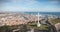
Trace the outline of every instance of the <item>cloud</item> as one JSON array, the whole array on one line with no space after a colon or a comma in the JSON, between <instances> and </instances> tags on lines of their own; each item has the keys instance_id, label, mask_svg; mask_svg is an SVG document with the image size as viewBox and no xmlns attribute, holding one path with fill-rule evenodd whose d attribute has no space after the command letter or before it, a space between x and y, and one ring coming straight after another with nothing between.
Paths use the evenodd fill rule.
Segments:
<instances>
[{"instance_id":1,"label":"cloud","mask_svg":"<svg viewBox=\"0 0 60 32\"><path fill-rule=\"evenodd\" d=\"M0 6L0 11L39 11L44 12L51 11L49 12L54 11L55 12L56 11L60 11L60 6L59 8L56 6L54 6L58 4L58 1L43 1L41 0L42 2L39 1L39 2L36 0L0 0L3 5L2 6L1 8Z\"/></svg>"},{"instance_id":2,"label":"cloud","mask_svg":"<svg viewBox=\"0 0 60 32\"><path fill-rule=\"evenodd\" d=\"M29 11L27 12L31 11L35 12L33 11L38 12L36 11L45 12L55 12L59 11L60 13L60 8L50 8L52 7L48 8L49 7L45 8L47 7L43 8L32 8L22 7L18 7L10 6L12 7L8 6L6 7L2 7L0 10L5 11L17 11L24 12Z\"/></svg>"},{"instance_id":3,"label":"cloud","mask_svg":"<svg viewBox=\"0 0 60 32\"><path fill-rule=\"evenodd\" d=\"M59 5L59 1L50 1L50 4L57 5Z\"/></svg>"},{"instance_id":4,"label":"cloud","mask_svg":"<svg viewBox=\"0 0 60 32\"><path fill-rule=\"evenodd\" d=\"M0 3L11 2L10 0L0 0Z\"/></svg>"},{"instance_id":5,"label":"cloud","mask_svg":"<svg viewBox=\"0 0 60 32\"><path fill-rule=\"evenodd\" d=\"M33 0L0 0L2 4L10 3L8 4L12 3L10 4L15 4L26 5L32 5L37 4L37 1Z\"/></svg>"},{"instance_id":6,"label":"cloud","mask_svg":"<svg viewBox=\"0 0 60 32\"><path fill-rule=\"evenodd\" d=\"M0 0L0 2L25 2L32 1L36 1L34 0Z\"/></svg>"}]
</instances>

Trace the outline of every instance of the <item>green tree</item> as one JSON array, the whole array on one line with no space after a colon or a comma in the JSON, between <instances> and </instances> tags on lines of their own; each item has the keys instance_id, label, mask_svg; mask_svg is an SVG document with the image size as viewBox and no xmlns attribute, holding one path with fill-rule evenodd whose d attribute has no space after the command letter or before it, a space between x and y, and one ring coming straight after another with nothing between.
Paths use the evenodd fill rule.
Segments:
<instances>
[{"instance_id":1,"label":"green tree","mask_svg":"<svg viewBox=\"0 0 60 32\"><path fill-rule=\"evenodd\" d=\"M26 32L27 30L27 26L22 24L21 26L20 24L20 29L21 31L19 32Z\"/></svg>"},{"instance_id":2,"label":"green tree","mask_svg":"<svg viewBox=\"0 0 60 32\"><path fill-rule=\"evenodd\" d=\"M0 32L9 32L10 28L10 27L5 25L5 26L0 27Z\"/></svg>"}]
</instances>

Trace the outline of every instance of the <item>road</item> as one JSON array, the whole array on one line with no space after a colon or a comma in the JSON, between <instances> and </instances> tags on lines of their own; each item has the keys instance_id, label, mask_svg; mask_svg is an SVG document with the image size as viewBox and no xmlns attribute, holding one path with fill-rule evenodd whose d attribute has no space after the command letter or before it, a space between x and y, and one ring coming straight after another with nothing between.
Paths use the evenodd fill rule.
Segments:
<instances>
[{"instance_id":1,"label":"road","mask_svg":"<svg viewBox=\"0 0 60 32\"><path fill-rule=\"evenodd\" d=\"M50 28L51 28L51 32L57 32L56 27L49 22L48 19L44 19L47 21L45 21Z\"/></svg>"}]
</instances>

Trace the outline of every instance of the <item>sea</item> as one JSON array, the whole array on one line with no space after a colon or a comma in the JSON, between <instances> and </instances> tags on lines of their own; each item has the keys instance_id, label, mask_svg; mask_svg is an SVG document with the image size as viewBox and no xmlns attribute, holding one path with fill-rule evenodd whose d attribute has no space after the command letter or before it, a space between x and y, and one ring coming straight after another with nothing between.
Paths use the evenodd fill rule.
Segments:
<instances>
[{"instance_id":1,"label":"sea","mask_svg":"<svg viewBox=\"0 0 60 32\"><path fill-rule=\"evenodd\" d=\"M51 15L60 16L60 12L24 12L27 14L38 14L38 13L42 15Z\"/></svg>"}]
</instances>

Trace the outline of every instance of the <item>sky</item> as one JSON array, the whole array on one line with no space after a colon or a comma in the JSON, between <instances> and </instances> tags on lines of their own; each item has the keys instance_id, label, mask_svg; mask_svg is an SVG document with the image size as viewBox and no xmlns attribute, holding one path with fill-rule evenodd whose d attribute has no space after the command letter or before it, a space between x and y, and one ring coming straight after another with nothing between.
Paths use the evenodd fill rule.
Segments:
<instances>
[{"instance_id":1,"label":"sky","mask_svg":"<svg viewBox=\"0 0 60 32\"><path fill-rule=\"evenodd\" d=\"M60 12L60 0L0 0L0 11L15 11L26 12L26 11L29 12Z\"/></svg>"}]
</instances>

